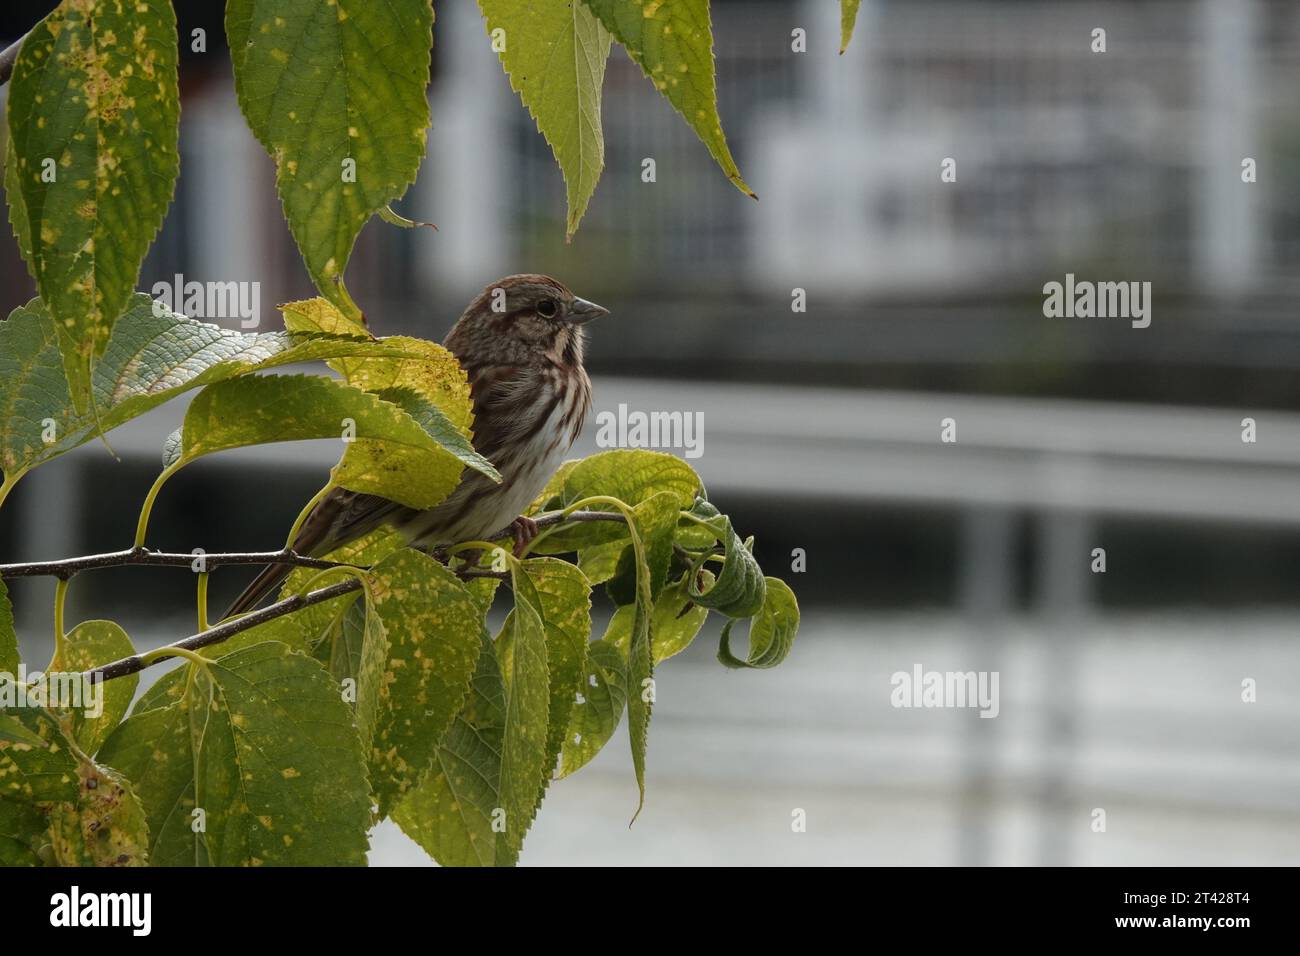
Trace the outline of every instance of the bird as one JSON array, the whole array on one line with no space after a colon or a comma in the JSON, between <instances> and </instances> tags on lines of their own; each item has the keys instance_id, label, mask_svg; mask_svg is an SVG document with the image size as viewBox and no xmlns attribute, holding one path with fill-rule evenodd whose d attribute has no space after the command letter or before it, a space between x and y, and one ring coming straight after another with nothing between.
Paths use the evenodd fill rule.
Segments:
<instances>
[{"instance_id":1,"label":"bird","mask_svg":"<svg viewBox=\"0 0 1300 956\"><path fill-rule=\"evenodd\" d=\"M584 368L585 324L610 310L575 295L558 280L544 275L519 273L489 284L472 300L442 342L466 372L473 412L473 447L499 471L501 482L468 468L449 497L430 509L414 509L378 495L336 488L323 497L304 520L289 547L297 554L318 558L387 524L399 531L409 546L428 553L447 545L477 540L511 526L518 555L538 532L535 522L522 514L548 483L581 431L591 407L591 382ZM289 564L268 564L231 605L227 618L255 609L290 573Z\"/></svg>"}]
</instances>

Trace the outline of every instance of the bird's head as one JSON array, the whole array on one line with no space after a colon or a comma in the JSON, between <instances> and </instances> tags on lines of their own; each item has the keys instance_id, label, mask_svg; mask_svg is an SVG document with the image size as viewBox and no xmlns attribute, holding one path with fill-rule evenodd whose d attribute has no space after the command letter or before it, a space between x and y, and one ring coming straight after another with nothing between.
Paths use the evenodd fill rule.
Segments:
<instances>
[{"instance_id":1,"label":"bird's head","mask_svg":"<svg viewBox=\"0 0 1300 956\"><path fill-rule=\"evenodd\" d=\"M560 282L548 276L525 274L506 277L488 285L474 298L446 338L445 345L463 362L490 362L494 364L527 364L549 360L562 365L581 364L584 338L583 324L608 313L607 309L576 296Z\"/></svg>"}]
</instances>

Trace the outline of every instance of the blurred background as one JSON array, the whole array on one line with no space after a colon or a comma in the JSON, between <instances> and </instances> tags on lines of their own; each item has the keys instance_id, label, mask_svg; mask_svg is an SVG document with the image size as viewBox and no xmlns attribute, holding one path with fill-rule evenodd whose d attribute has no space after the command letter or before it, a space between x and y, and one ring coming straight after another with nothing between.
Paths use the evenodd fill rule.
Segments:
<instances>
[{"instance_id":1,"label":"blurred background","mask_svg":"<svg viewBox=\"0 0 1300 956\"><path fill-rule=\"evenodd\" d=\"M1300 8L1292 1L863 0L854 43L841 57L835 0L712 0L722 123L757 204L734 190L684 123L616 47L605 83L606 171L576 238L564 243L564 184L546 145L510 90L470 0L437 0L428 159L398 211L439 228L403 231L374 220L360 237L346 279L376 332L441 337L477 289L511 271L550 272L615 313L594 329L589 353L597 409L703 413L703 455L691 462L742 530L756 534L759 560L797 590L804 621L791 658L776 671L727 672L713 660L717 623L659 672L646 812L628 829L636 798L624 737L575 777L553 785L522 858L529 864L1293 864L1300 860L1300 464ZM262 330L279 326L273 304L314 294L274 197L273 165L247 131L234 99L218 1L178 2L182 43L182 164L176 199L140 280L259 281ZM120 462L93 443L24 479L0 514L0 561L53 558L126 546L165 437L184 415L180 400L111 435ZM154 511L151 546L214 550L274 549L337 455L332 444L277 445L220 456L173 479ZM113 569L77 578L69 615L118 618L143 648L194 630L191 586L173 570ZM891 674L923 669L1000 672L1000 715L891 707ZM1043 317L1043 284L1078 278L1153 283L1152 323ZM28 659L45 663L53 581L11 584ZM12 241L0 242L0 311L35 294ZM10 1L0 13L0 44L15 40L54 4ZM394 828L379 829L372 863L420 863L424 855ZM244 578L231 570L213 580L214 604L234 595ZM206 53L187 52L193 29L206 30ZM940 182L943 159L956 159L957 182ZM791 52L793 29L807 31L807 53ZM657 182L640 181L645 157L656 159ZM1242 182L1243 159L1256 160L1257 182ZM1242 442L1243 418L1256 421L1257 442ZM807 312L791 311L793 289L805 290ZM1106 30L1106 53L1092 52L1094 29ZM1106 550L1106 572L1092 572L1095 548ZM1257 682L1257 701L1242 702L1245 679ZM1106 832L1093 832L1094 809L1106 810ZM939 441L949 417L958 441ZM578 452L596 451L592 427Z\"/></svg>"}]
</instances>

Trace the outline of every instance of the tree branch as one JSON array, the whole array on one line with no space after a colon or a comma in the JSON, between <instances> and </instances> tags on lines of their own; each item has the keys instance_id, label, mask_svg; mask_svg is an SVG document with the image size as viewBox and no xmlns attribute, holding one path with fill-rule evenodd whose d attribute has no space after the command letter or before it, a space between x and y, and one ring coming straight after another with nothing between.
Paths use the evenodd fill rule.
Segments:
<instances>
[{"instance_id":1,"label":"tree branch","mask_svg":"<svg viewBox=\"0 0 1300 956\"><path fill-rule=\"evenodd\" d=\"M0 579L37 576L50 576L67 579L80 572L117 566L135 566L190 567L200 557L208 570L221 566L285 564L301 567L324 569L351 565L301 554L288 550L265 552L193 553L152 551L144 547L58 560L0 564ZM543 528L564 522L625 521L621 514L612 512L580 511L566 516L559 512L551 512L536 519L538 527ZM512 537L513 527L507 527L489 536L486 540L496 540ZM471 573L471 577L483 575Z\"/></svg>"},{"instance_id":2,"label":"tree branch","mask_svg":"<svg viewBox=\"0 0 1300 956\"><path fill-rule=\"evenodd\" d=\"M189 567L200 554L153 552L144 547L62 560L0 565L0 577L51 576L66 580L81 571L118 566L136 565ZM360 589L360 578L352 577L346 581L302 595L295 595L243 616L217 625L207 630L165 646L193 651L222 642L239 633L280 617ZM202 555L208 566L251 564L282 564L325 569L354 566L300 555L290 551L273 552L219 553ZM169 657L156 656L163 647L144 654L124 658L84 672L92 680L104 681L136 673ZM567 522L612 521L626 523L621 512L580 511L566 515L561 512L551 512L534 519L540 528ZM509 573L477 568L460 568L455 572L463 578L492 578L507 581ZM514 529L508 526L484 540L494 540L511 537Z\"/></svg>"}]
</instances>

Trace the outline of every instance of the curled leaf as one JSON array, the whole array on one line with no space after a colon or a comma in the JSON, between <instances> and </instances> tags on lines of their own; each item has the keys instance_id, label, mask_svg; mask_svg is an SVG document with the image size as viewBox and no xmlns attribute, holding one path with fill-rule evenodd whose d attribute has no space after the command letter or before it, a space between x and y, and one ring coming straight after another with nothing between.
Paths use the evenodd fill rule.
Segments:
<instances>
[{"instance_id":1,"label":"curled leaf","mask_svg":"<svg viewBox=\"0 0 1300 956\"><path fill-rule=\"evenodd\" d=\"M799 610L796 598L790 588L779 579L770 576L767 580L766 595L762 608L752 622L749 637L749 650L745 659L738 659L732 652L730 646L731 629L735 622L728 622L722 630L718 658L721 663L731 668L771 668L781 663L791 650L799 626Z\"/></svg>"}]
</instances>

